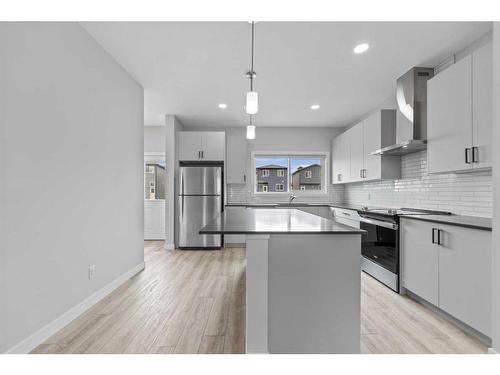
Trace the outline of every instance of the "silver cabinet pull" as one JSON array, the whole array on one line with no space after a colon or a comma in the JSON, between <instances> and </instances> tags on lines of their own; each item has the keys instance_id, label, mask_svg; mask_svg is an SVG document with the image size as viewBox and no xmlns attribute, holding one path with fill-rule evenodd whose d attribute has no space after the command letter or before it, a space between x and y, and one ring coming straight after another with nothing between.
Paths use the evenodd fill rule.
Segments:
<instances>
[{"instance_id":1,"label":"silver cabinet pull","mask_svg":"<svg viewBox=\"0 0 500 375\"><path fill-rule=\"evenodd\" d=\"M435 235L435 231L437 231L437 228L432 228L432 243L435 244L436 244Z\"/></svg>"},{"instance_id":2,"label":"silver cabinet pull","mask_svg":"<svg viewBox=\"0 0 500 375\"><path fill-rule=\"evenodd\" d=\"M246 182L246 174L243 174L243 181Z\"/></svg>"},{"instance_id":3,"label":"silver cabinet pull","mask_svg":"<svg viewBox=\"0 0 500 375\"><path fill-rule=\"evenodd\" d=\"M360 169L360 178L363 178L363 169Z\"/></svg>"},{"instance_id":4,"label":"silver cabinet pull","mask_svg":"<svg viewBox=\"0 0 500 375\"><path fill-rule=\"evenodd\" d=\"M472 147L472 161L473 163L477 163L479 162L478 153L479 150L478 147L474 147L476 146Z\"/></svg>"},{"instance_id":5,"label":"silver cabinet pull","mask_svg":"<svg viewBox=\"0 0 500 375\"><path fill-rule=\"evenodd\" d=\"M465 163L467 164L471 164L471 148L465 148Z\"/></svg>"}]
</instances>

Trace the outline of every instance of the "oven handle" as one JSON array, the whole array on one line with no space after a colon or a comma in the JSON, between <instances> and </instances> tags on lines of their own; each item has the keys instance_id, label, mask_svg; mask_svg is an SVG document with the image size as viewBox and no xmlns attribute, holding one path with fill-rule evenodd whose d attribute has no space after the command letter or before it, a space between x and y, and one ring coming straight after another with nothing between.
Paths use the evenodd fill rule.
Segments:
<instances>
[{"instance_id":1,"label":"oven handle","mask_svg":"<svg viewBox=\"0 0 500 375\"><path fill-rule=\"evenodd\" d=\"M394 223L372 219L371 219L364 217L360 217L360 222L362 222L379 226L394 230L398 230L398 225Z\"/></svg>"}]
</instances>

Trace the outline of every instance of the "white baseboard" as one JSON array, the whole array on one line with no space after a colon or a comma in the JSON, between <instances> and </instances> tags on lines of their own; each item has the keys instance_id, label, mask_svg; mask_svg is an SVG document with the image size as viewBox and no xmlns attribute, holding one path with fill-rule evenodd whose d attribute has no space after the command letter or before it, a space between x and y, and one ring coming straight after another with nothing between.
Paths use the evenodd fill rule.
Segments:
<instances>
[{"instance_id":1,"label":"white baseboard","mask_svg":"<svg viewBox=\"0 0 500 375\"><path fill-rule=\"evenodd\" d=\"M499 354L496 350L490 347L489 349L488 347L488 354Z\"/></svg>"},{"instance_id":2,"label":"white baseboard","mask_svg":"<svg viewBox=\"0 0 500 375\"><path fill-rule=\"evenodd\" d=\"M94 293L78 304L22 341L10 348L4 353L11 354L25 354L31 351L73 320L109 294L129 279L141 271L145 268L145 263L144 261L126 272L99 290Z\"/></svg>"},{"instance_id":3,"label":"white baseboard","mask_svg":"<svg viewBox=\"0 0 500 375\"><path fill-rule=\"evenodd\" d=\"M175 249L175 245L173 244L167 243L166 242L164 246L165 250L173 250Z\"/></svg>"}]
</instances>

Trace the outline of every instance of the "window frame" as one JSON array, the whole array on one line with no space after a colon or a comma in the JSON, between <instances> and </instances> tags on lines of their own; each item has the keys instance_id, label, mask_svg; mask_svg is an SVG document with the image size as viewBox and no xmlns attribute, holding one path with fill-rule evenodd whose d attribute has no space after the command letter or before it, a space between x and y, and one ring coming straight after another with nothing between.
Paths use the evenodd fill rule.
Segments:
<instances>
[{"instance_id":1,"label":"window frame","mask_svg":"<svg viewBox=\"0 0 500 375\"><path fill-rule=\"evenodd\" d=\"M277 177L285 177L285 169L277 169Z\"/></svg>"},{"instance_id":2,"label":"window frame","mask_svg":"<svg viewBox=\"0 0 500 375\"><path fill-rule=\"evenodd\" d=\"M268 169L262 169L261 177L269 177L270 175L270 170Z\"/></svg>"},{"instance_id":3,"label":"window frame","mask_svg":"<svg viewBox=\"0 0 500 375\"><path fill-rule=\"evenodd\" d=\"M328 188L330 152L326 151L251 151L251 163L253 170L251 182L252 186L252 196L281 196L294 194L298 196L324 196L328 195ZM288 178L288 186L284 187L284 191L274 192L257 191L257 187L256 158L288 158L288 164L287 172ZM303 158L320 159L321 173L321 190L299 190L292 190L292 174L291 167L292 159L296 159L299 158Z\"/></svg>"},{"instance_id":4,"label":"window frame","mask_svg":"<svg viewBox=\"0 0 500 375\"><path fill-rule=\"evenodd\" d=\"M308 170L306 171L305 172L305 178L307 179L311 179L312 177L312 171Z\"/></svg>"}]
</instances>

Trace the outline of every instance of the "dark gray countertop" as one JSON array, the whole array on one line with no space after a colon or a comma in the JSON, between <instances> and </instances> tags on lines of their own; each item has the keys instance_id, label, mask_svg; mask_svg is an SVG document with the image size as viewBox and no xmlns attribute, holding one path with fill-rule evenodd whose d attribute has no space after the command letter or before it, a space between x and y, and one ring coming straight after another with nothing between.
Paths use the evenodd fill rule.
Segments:
<instances>
[{"instance_id":1,"label":"dark gray countertop","mask_svg":"<svg viewBox=\"0 0 500 375\"><path fill-rule=\"evenodd\" d=\"M200 230L199 234L363 234L365 231L336 222L337 221L327 219L295 209L282 209L278 210L271 208L242 208L241 209L227 210L222 213L205 227Z\"/></svg>"},{"instance_id":2,"label":"dark gray countertop","mask_svg":"<svg viewBox=\"0 0 500 375\"><path fill-rule=\"evenodd\" d=\"M492 229L492 219L479 217L458 215L403 215L402 218L434 222L459 226L476 229L491 231Z\"/></svg>"},{"instance_id":3,"label":"dark gray countertop","mask_svg":"<svg viewBox=\"0 0 500 375\"><path fill-rule=\"evenodd\" d=\"M343 208L352 210L361 211L363 206L359 205L355 205L346 203L305 203L295 202L290 205L286 203L234 203L226 204L226 207L252 207L256 208L265 207L275 207L284 208L291 207L289 208L300 207L332 207Z\"/></svg>"}]
</instances>

